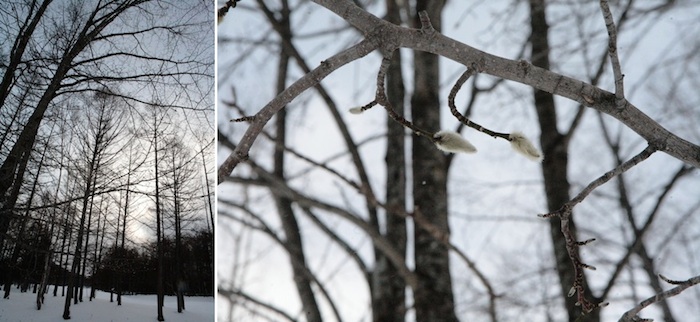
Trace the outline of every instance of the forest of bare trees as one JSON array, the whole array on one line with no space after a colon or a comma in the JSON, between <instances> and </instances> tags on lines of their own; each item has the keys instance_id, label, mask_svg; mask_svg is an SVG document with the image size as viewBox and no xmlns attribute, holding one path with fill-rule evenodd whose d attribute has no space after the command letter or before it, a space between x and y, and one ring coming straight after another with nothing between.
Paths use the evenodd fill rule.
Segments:
<instances>
[{"instance_id":1,"label":"forest of bare trees","mask_svg":"<svg viewBox=\"0 0 700 322\"><path fill-rule=\"evenodd\" d=\"M252 0L219 2L217 79L218 95L218 282L217 319L223 321L559 321L685 321L700 315L699 207L700 127L698 86L700 59L697 17L700 7L689 1L448 1ZM474 151L478 153L446 153L442 150Z\"/></svg>"},{"instance_id":2,"label":"forest of bare trees","mask_svg":"<svg viewBox=\"0 0 700 322\"><path fill-rule=\"evenodd\" d=\"M213 295L213 190L214 174L213 75L214 57L213 4L206 1L173 2L138 0L86 1L7 1L0 12L0 29L2 82L0 86L0 275L4 300L8 302L15 292L33 292L36 296L36 309L41 310L46 297L64 297L62 308L51 307L56 316L71 319L71 307L93 300L97 289L113 294L114 305L122 305L121 294L158 293L159 304L152 314L163 322L162 297L166 294L178 295L178 312L185 309L184 295ZM163 273L163 265L177 269Z\"/></svg>"}]
</instances>

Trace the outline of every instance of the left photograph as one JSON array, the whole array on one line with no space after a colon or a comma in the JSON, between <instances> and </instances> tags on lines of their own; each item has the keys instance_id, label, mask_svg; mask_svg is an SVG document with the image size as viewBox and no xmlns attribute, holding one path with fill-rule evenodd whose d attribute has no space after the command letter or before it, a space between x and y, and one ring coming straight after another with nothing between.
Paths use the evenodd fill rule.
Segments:
<instances>
[{"instance_id":1,"label":"left photograph","mask_svg":"<svg viewBox=\"0 0 700 322\"><path fill-rule=\"evenodd\" d=\"M214 185L215 180L214 75L214 2L197 0L177 1L118 0L104 1L45 0L41 1L11 1L0 12L0 213L0 321L214 321Z\"/></svg>"}]
</instances>

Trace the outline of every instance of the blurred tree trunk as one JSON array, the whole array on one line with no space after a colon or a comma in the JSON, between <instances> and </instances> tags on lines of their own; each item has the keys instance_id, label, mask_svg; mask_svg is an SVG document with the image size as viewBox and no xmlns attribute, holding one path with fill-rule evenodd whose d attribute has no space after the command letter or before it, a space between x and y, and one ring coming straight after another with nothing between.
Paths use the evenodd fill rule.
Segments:
<instances>
[{"instance_id":1,"label":"blurred tree trunk","mask_svg":"<svg viewBox=\"0 0 700 322\"><path fill-rule=\"evenodd\" d=\"M416 315L417 321L456 321L450 272L448 248L424 229L416 227L414 232L415 236L415 271L419 278L419 286L414 292ZM445 233L449 234L447 206L447 172L445 155L429 140L423 137L413 136L412 162L413 166L413 194L416 216L423 216L425 220ZM439 69L438 56L426 52L414 51L414 69L415 89L411 99L412 117L415 125L426 130L436 132L440 129ZM443 0L417 0L415 13L426 10L434 28L439 32L441 27L441 14L444 4ZM417 13L414 19L414 26L421 26Z\"/></svg>"},{"instance_id":2,"label":"blurred tree trunk","mask_svg":"<svg viewBox=\"0 0 700 322\"><path fill-rule=\"evenodd\" d=\"M385 161L387 169L386 182L386 227L385 237L405 258L407 240L406 221L403 216L406 212L406 183L405 132L403 126L390 118L387 118L387 145ZM384 321L391 322L405 321L406 308L405 301L406 282L401 278L397 269L384 254L375 249L376 257L376 265L372 277L372 297L373 321L378 322ZM401 68L401 56L400 51L395 51L394 56L387 72L387 98L399 115L404 115L404 101L405 91ZM401 24L400 9L395 0L387 0L387 20L395 24Z\"/></svg>"},{"instance_id":3,"label":"blurred tree trunk","mask_svg":"<svg viewBox=\"0 0 700 322\"><path fill-rule=\"evenodd\" d=\"M545 190L549 211L556 211L564 204L570 200L569 192L570 186L567 176L568 160L568 138L557 129L557 115L553 95L540 90L534 90L534 99L541 131L540 142L544 156L542 166ZM599 321L599 310L595 310L583 317L581 307L576 305L577 298L567 296L570 289L574 284L574 268L567 251L565 238L561 231L561 222L558 217L549 220L557 272L560 280L561 294L566 306L570 321ZM550 68L549 55L548 28L546 17L544 0L530 0L530 20L532 31L531 38L532 50L531 57L533 65L546 69ZM576 236L576 227L572 216L569 226L574 236ZM585 294L587 298L592 298L591 294ZM586 287L586 292L590 293L590 289Z\"/></svg>"},{"instance_id":4,"label":"blurred tree trunk","mask_svg":"<svg viewBox=\"0 0 700 322\"><path fill-rule=\"evenodd\" d=\"M275 201L279 216L283 227L286 243L285 247L289 255L295 284L308 322L322 322L320 311L311 285L312 281L308 276L306 262L301 235L295 213L292 207L292 200L283 196L275 195ZM285 174L284 168L286 135L286 109L282 109L276 116L275 125L275 146L273 175L283 181ZM289 53L285 49L280 49L276 89L279 94L285 89L290 57ZM287 39L291 42L290 15L290 10L288 2L284 0L280 12L280 17L277 22L279 26L279 31L280 36Z\"/></svg>"}]
</instances>

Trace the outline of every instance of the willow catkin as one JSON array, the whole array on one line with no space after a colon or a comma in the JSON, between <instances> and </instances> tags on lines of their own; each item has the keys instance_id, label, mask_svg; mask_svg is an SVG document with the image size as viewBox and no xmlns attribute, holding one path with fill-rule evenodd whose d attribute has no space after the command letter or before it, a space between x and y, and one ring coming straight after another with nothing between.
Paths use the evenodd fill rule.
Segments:
<instances>
[{"instance_id":1,"label":"willow catkin","mask_svg":"<svg viewBox=\"0 0 700 322\"><path fill-rule=\"evenodd\" d=\"M454 153L475 153L477 150L473 145L456 132L448 131L439 131L433 135L434 142L437 148L445 152Z\"/></svg>"},{"instance_id":2,"label":"willow catkin","mask_svg":"<svg viewBox=\"0 0 700 322\"><path fill-rule=\"evenodd\" d=\"M512 132L509 136L509 138L512 148L519 153L531 160L538 162L542 161L542 155L540 151L525 137L523 133L515 131L517 132Z\"/></svg>"}]
</instances>

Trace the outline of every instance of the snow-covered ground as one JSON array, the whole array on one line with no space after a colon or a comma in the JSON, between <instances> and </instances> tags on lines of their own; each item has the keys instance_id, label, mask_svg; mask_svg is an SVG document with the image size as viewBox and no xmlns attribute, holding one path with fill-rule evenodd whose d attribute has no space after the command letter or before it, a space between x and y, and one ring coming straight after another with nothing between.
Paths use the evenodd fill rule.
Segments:
<instances>
[{"instance_id":1,"label":"snow-covered ground","mask_svg":"<svg viewBox=\"0 0 700 322\"><path fill-rule=\"evenodd\" d=\"M76 305L71 305L71 321L85 321L114 322L131 321L135 322L148 321L157 321L156 295L142 295L122 296L122 306L116 306L116 294L114 303L109 302L110 297L109 293L97 291L95 300L89 301L84 297L85 301ZM36 294L30 292L20 293L14 286L9 299L0 299L0 321L25 322L52 322L65 321L62 317L65 298L60 296L54 297L51 290L45 297L41 310L36 310ZM194 321L199 322L214 321L214 297L185 297L185 304L186 310L178 314L175 296L166 296L163 311L165 321L172 322L185 322Z\"/></svg>"}]
</instances>

